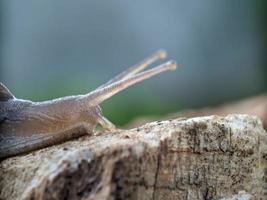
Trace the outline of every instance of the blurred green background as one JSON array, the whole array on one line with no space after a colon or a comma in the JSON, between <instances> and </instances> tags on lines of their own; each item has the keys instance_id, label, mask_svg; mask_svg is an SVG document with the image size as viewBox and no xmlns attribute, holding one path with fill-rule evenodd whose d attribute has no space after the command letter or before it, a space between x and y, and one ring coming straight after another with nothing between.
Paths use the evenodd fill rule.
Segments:
<instances>
[{"instance_id":1,"label":"blurred green background","mask_svg":"<svg viewBox=\"0 0 267 200\"><path fill-rule=\"evenodd\" d=\"M130 66L138 62L158 49L167 49L170 58L177 60L180 68L172 73L166 73L144 82L124 91L102 104L104 115L118 125L124 125L138 116L158 116L188 108L194 108L215 105L265 92L267 87L267 1L261 0L226 0L222 1L206 0L198 1L194 0L158 0L136 1L114 0L107 1L99 0L54 1L50 0L41 1L31 0L18 1L12 0L1 0L0 8L0 79L17 97L39 101L70 95L87 93Z\"/></svg>"}]
</instances>

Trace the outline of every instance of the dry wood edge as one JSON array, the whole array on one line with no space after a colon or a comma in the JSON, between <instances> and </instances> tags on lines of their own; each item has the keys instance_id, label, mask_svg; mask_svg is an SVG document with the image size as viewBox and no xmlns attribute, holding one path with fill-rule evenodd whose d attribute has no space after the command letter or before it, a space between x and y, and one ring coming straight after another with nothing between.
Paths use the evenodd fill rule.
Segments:
<instances>
[{"instance_id":1,"label":"dry wood edge","mask_svg":"<svg viewBox=\"0 0 267 200\"><path fill-rule=\"evenodd\" d=\"M175 119L180 117L184 118L188 118L204 116L213 115L225 116L231 114L241 114L254 115L259 117L262 121L265 130L267 130L267 94L262 94L260 95L251 97L237 101L233 102L229 102L219 106L215 107L208 107L200 109L190 110L184 110L177 113L175 113L168 115L164 118L162 119ZM136 127L142 124L156 120L158 119L154 118L138 118L129 124L130 127Z\"/></svg>"},{"instance_id":2,"label":"dry wood edge","mask_svg":"<svg viewBox=\"0 0 267 200\"><path fill-rule=\"evenodd\" d=\"M105 133L91 137L83 137L77 140L54 146L25 155L6 159L0 163L0 199L215 199L226 198L232 195L245 195L253 199L266 199L267 138L261 122L257 117L242 115L232 115L225 117L212 116L187 119L168 120L149 123L141 127L130 130L126 130L114 133Z\"/></svg>"}]
</instances>

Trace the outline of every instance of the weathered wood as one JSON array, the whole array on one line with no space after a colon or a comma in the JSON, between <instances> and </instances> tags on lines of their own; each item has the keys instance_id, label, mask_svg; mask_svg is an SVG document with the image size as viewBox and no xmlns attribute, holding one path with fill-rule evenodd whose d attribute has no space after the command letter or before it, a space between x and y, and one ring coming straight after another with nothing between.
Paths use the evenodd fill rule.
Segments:
<instances>
[{"instance_id":1,"label":"weathered wood","mask_svg":"<svg viewBox=\"0 0 267 200\"><path fill-rule=\"evenodd\" d=\"M231 115L226 117L219 117L215 116L162 121L150 123L135 129L111 133L104 133L92 137L86 136L77 140L54 146L31 153L27 155L10 158L0 162L0 199L189 199L229 199L240 196L244 199L267 199L267 135L262 126L261 122L258 118L245 115Z\"/></svg>"}]
</instances>

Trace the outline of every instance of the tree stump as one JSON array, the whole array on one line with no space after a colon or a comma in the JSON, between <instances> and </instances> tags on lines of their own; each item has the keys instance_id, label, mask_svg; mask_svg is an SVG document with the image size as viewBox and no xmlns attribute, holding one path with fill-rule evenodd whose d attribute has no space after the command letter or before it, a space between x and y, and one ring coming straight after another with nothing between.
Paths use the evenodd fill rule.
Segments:
<instances>
[{"instance_id":1,"label":"tree stump","mask_svg":"<svg viewBox=\"0 0 267 200\"><path fill-rule=\"evenodd\" d=\"M130 199L176 199L180 200L229 199L267 199L267 135L260 120L256 117L245 115L230 115L225 117L211 116L186 119L179 119L153 122L134 129L102 133L91 137L85 136L75 140L36 151L29 154L6 159L0 163L0 199Z\"/></svg>"}]
</instances>

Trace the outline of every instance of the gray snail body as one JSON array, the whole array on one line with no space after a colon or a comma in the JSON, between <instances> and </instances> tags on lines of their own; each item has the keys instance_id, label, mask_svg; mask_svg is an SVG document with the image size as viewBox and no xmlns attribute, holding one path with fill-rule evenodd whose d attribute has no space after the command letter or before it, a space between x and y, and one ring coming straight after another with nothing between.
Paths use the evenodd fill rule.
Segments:
<instances>
[{"instance_id":1,"label":"gray snail body","mask_svg":"<svg viewBox=\"0 0 267 200\"><path fill-rule=\"evenodd\" d=\"M119 92L137 83L163 72L176 69L176 63L172 61L167 62L159 66L143 72L139 72L157 60L166 58L166 52L161 50L157 52L140 63L130 68L88 94L82 95L64 97L48 101L40 102L34 102L26 100L18 99L10 92L6 86L0 83L0 160L13 156L29 152L49 146L60 143L88 134L93 134L94 129L98 123L105 129L114 130L117 128L112 123L103 116L99 104Z\"/></svg>"}]
</instances>

